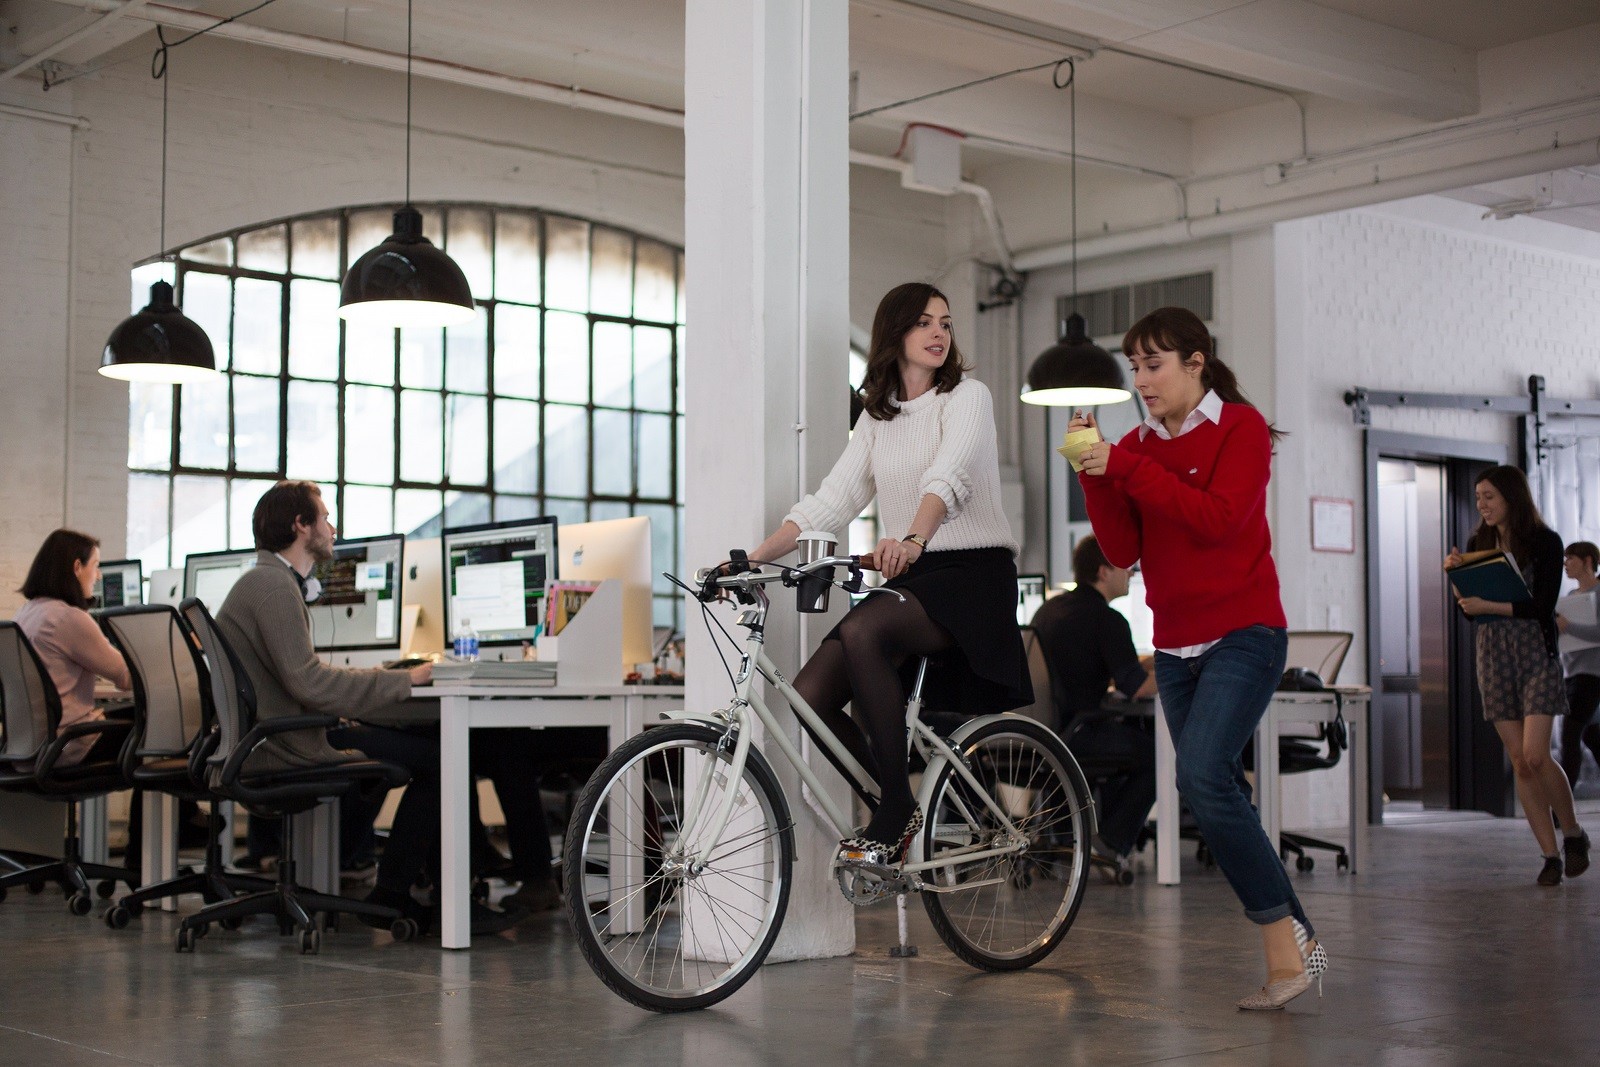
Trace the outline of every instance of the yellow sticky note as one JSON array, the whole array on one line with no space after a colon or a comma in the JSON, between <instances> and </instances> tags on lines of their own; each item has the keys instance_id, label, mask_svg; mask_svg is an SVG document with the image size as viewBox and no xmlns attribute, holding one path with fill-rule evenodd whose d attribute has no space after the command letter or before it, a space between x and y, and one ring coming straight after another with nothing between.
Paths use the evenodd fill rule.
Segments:
<instances>
[{"instance_id":1,"label":"yellow sticky note","mask_svg":"<svg viewBox=\"0 0 1600 1067\"><path fill-rule=\"evenodd\" d=\"M1074 472L1083 470L1080 460L1082 453L1101 440L1099 433L1092 429L1079 429L1065 434L1062 444L1057 448L1057 452L1068 460Z\"/></svg>"}]
</instances>

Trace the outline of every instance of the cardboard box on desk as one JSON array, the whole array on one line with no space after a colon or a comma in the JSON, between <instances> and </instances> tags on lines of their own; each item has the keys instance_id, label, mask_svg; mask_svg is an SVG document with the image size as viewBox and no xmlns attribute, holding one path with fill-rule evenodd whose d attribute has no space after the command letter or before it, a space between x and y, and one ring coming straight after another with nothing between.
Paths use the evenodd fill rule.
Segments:
<instances>
[{"instance_id":1,"label":"cardboard box on desk","mask_svg":"<svg viewBox=\"0 0 1600 1067\"><path fill-rule=\"evenodd\" d=\"M561 686L615 686L621 684L624 677L622 645L623 583L617 579L605 579L558 635L539 637L538 648L540 662L555 662L557 683Z\"/></svg>"}]
</instances>

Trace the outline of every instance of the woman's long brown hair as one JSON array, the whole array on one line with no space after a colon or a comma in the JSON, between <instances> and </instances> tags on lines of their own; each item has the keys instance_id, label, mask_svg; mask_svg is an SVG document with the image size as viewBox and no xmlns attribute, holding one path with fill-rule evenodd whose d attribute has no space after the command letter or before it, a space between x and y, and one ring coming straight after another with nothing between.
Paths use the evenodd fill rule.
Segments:
<instances>
[{"instance_id":1,"label":"woman's long brown hair","mask_svg":"<svg viewBox=\"0 0 1600 1067\"><path fill-rule=\"evenodd\" d=\"M1502 545L1496 529L1481 521L1467 542L1469 552L1503 547L1524 566L1529 561L1523 552L1532 547L1534 535L1547 527L1534 501L1525 473L1518 466L1498 465L1483 470L1475 480L1474 485L1489 482L1506 502L1506 543Z\"/></svg>"},{"instance_id":2,"label":"woman's long brown hair","mask_svg":"<svg viewBox=\"0 0 1600 1067\"><path fill-rule=\"evenodd\" d=\"M929 301L936 297L949 304L948 297L931 284L913 282L896 286L881 299L875 314L867 360L867 367L861 390L866 413L879 421L891 421L899 412L898 404L890 397L905 395L898 364L904 352L904 339L924 315ZM934 373L934 388L937 393L949 392L959 384L967 368L952 333L944 362Z\"/></svg>"},{"instance_id":3,"label":"woman's long brown hair","mask_svg":"<svg viewBox=\"0 0 1600 1067\"><path fill-rule=\"evenodd\" d=\"M1144 316L1126 334L1122 346L1125 356L1147 355L1159 352L1176 352L1185 365L1191 364L1195 353L1205 356L1200 375L1201 384L1208 390L1213 391L1225 402L1255 407L1241 389L1232 370L1215 356L1212 337L1201 319L1191 311L1177 307L1162 307ZM1269 423L1269 430L1274 444L1288 434Z\"/></svg>"}]
</instances>

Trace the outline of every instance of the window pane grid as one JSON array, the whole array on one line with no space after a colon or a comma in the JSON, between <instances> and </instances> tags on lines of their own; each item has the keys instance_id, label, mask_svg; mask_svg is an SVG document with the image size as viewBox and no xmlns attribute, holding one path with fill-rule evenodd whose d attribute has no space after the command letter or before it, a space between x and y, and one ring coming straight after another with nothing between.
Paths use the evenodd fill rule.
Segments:
<instances>
[{"instance_id":1,"label":"window pane grid","mask_svg":"<svg viewBox=\"0 0 1600 1067\"><path fill-rule=\"evenodd\" d=\"M179 252L175 282L185 309L212 337L223 374L208 385L130 390L130 549L152 567L180 563L187 552L226 547L240 536L249 499L276 477L312 477L332 493L346 531L436 533L441 523L552 513L569 522L648 513L654 526L681 509L683 252L671 245L603 223L531 210L468 204L423 205L425 232L467 268L479 314L465 327L431 331L363 330L336 318L336 285L351 260L388 234L393 207L353 208L273 222L212 239ZM682 544L681 518L655 531L656 569L677 568ZM658 623L684 616L675 590L656 590Z\"/></svg>"}]
</instances>

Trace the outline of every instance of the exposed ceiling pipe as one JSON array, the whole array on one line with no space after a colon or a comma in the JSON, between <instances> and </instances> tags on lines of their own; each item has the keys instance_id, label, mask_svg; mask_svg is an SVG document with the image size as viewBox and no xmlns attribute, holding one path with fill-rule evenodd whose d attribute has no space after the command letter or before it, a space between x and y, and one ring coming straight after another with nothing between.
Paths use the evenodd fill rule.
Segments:
<instances>
[{"instance_id":1,"label":"exposed ceiling pipe","mask_svg":"<svg viewBox=\"0 0 1600 1067\"><path fill-rule=\"evenodd\" d=\"M65 114L60 114L22 106L0 103L0 114L4 114L74 127L78 129L90 129L90 121L84 117Z\"/></svg>"},{"instance_id":2,"label":"exposed ceiling pipe","mask_svg":"<svg viewBox=\"0 0 1600 1067\"><path fill-rule=\"evenodd\" d=\"M127 0L122 3L113 3L105 15L79 30L27 57L20 62L0 72L0 83L35 68L41 63L85 39L98 33L122 18L131 15L148 4L150 0Z\"/></svg>"},{"instance_id":3,"label":"exposed ceiling pipe","mask_svg":"<svg viewBox=\"0 0 1600 1067\"><path fill-rule=\"evenodd\" d=\"M973 196L977 202L1003 273L1010 278L1018 277L1018 270L1008 245L991 195L985 187L962 180L951 190ZM906 161L852 150L849 157L851 163L890 171L903 175L911 172L912 164Z\"/></svg>"},{"instance_id":4,"label":"exposed ceiling pipe","mask_svg":"<svg viewBox=\"0 0 1600 1067\"><path fill-rule=\"evenodd\" d=\"M684 118L682 110L532 78L510 75L418 56L412 62L416 76L682 129ZM238 22L217 26L217 18L198 11L150 3L126 14L130 18L190 31L207 30L210 35L322 58L400 72L406 69L406 54L307 35L273 30ZM124 6L116 0L84 0L90 10L109 12L121 10Z\"/></svg>"},{"instance_id":5,"label":"exposed ceiling pipe","mask_svg":"<svg viewBox=\"0 0 1600 1067\"><path fill-rule=\"evenodd\" d=\"M1079 261L1246 231L1288 220L1359 207L1466 186L1518 177L1542 171L1600 163L1600 140L1590 139L1576 144L1524 153L1275 202L1096 237L1078 239ZM1014 259L1019 270L1032 271L1067 264L1071 258L1071 243L1062 243L1020 254Z\"/></svg>"}]
</instances>

